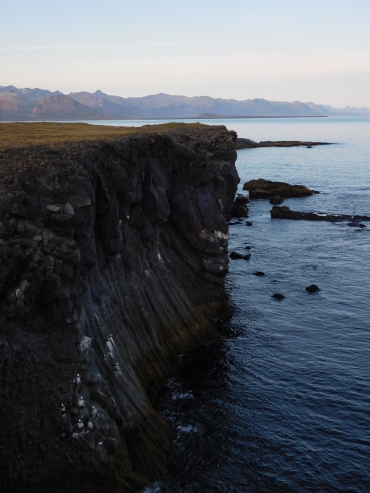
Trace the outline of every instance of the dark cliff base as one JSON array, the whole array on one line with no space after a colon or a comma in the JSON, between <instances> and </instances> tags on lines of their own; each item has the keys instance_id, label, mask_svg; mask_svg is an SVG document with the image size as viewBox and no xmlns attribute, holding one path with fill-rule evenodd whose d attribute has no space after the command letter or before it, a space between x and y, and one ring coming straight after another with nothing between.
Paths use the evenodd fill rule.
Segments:
<instances>
[{"instance_id":1,"label":"dark cliff base","mask_svg":"<svg viewBox=\"0 0 370 493\"><path fill-rule=\"evenodd\" d=\"M220 127L169 125L132 129L53 124L7 124L0 127L0 416L2 426L0 441L0 484L3 491L129 491L163 476L171 441L168 425L153 408L152 402L164 378L170 374L178 353L218 335L210 319L229 315L230 310L224 289L224 279L228 265L227 244L229 219L238 180L235 165L235 133Z\"/></svg>"}]
</instances>

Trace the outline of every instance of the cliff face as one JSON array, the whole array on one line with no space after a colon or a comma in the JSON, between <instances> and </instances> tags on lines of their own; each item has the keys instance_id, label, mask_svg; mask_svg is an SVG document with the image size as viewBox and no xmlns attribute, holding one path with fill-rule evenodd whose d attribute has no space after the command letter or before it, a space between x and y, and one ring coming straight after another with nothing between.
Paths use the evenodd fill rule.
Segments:
<instances>
[{"instance_id":1,"label":"cliff face","mask_svg":"<svg viewBox=\"0 0 370 493\"><path fill-rule=\"evenodd\" d=\"M238 181L235 165L235 134L222 127L185 127L164 128L158 133L143 131L108 139L0 149L0 421L0 475L2 489L20 491L25 484L26 491L48 488L78 491L98 491L102 480L105 492L110 482L119 492L135 488L162 475L171 440L167 425L154 409L150 399L157 392L160 381L169 374L177 353L217 335L210 320L229 310L224 291L224 277L227 271L228 221Z\"/></svg>"}]
</instances>

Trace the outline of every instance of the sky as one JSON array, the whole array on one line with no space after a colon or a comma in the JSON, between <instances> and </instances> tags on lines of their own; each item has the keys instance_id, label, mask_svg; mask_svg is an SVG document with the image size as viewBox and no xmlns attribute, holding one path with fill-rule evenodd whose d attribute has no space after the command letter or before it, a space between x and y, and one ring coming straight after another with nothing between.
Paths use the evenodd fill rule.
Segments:
<instances>
[{"instance_id":1,"label":"sky","mask_svg":"<svg viewBox=\"0 0 370 493\"><path fill-rule=\"evenodd\" d=\"M0 0L0 86L37 87L69 93L82 90L93 92L98 89L104 92L125 97L142 96L159 93L239 99L263 98L278 101L309 101L341 107L347 106L370 107L370 0L129 0L51 0Z\"/></svg>"}]
</instances>

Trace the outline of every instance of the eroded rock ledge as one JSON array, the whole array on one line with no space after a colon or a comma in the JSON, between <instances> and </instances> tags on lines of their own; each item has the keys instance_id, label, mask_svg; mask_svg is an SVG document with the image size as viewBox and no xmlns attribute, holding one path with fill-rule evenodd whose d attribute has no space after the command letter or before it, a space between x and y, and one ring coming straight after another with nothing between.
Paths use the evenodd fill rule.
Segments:
<instances>
[{"instance_id":1,"label":"eroded rock ledge","mask_svg":"<svg viewBox=\"0 0 370 493\"><path fill-rule=\"evenodd\" d=\"M236 149L238 150L250 148L271 147L306 147L311 148L315 146L326 145L330 145L333 143L323 142L299 141L266 141L256 142L250 139L242 138L237 138L236 145Z\"/></svg>"},{"instance_id":2,"label":"eroded rock ledge","mask_svg":"<svg viewBox=\"0 0 370 493\"><path fill-rule=\"evenodd\" d=\"M2 491L71 491L129 491L163 475L170 442L168 426L152 407L151 398L158 390L160 381L169 374L177 353L218 335L210 320L229 311L223 281L228 267L228 222L238 181L235 146L236 134L221 127L198 125L153 127L140 130L129 129L101 138L97 127L72 140L61 136L63 126L38 125L34 142L22 147L21 136L13 147L9 141L0 150L0 398L1 402L0 473ZM48 144L38 137L52 127L56 137Z\"/></svg>"},{"instance_id":3,"label":"eroded rock ledge","mask_svg":"<svg viewBox=\"0 0 370 493\"><path fill-rule=\"evenodd\" d=\"M274 219L305 220L312 221L326 221L331 222L350 221L349 226L356 226L365 227L364 225L358 224L362 221L370 221L370 216L360 215L344 215L324 214L320 214L309 212L305 212L295 211L286 206L275 206L270 210L271 218Z\"/></svg>"}]
</instances>

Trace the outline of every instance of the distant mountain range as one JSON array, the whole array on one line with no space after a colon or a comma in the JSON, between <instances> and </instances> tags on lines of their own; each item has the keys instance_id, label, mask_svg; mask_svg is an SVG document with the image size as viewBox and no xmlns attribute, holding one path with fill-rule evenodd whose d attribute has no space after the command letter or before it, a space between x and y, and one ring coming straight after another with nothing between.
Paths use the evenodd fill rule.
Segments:
<instances>
[{"instance_id":1,"label":"distant mountain range","mask_svg":"<svg viewBox=\"0 0 370 493\"><path fill-rule=\"evenodd\" d=\"M297 117L338 116L370 116L370 108L357 108L347 107L343 109L334 108L330 106L299 102L278 102L261 99L250 99L242 101L230 99L211 98L207 96L193 97L166 95L162 93L138 98L126 98L108 95L98 90L94 93L84 92L78 92L65 95L59 91L53 92L47 90L26 88L21 90L13 86L0 86L0 121L90 120L150 118L197 118L258 117Z\"/></svg>"}]
</instances>

